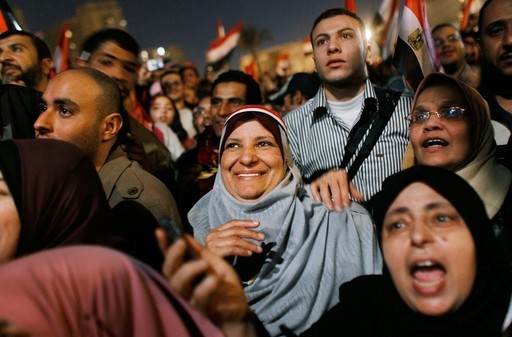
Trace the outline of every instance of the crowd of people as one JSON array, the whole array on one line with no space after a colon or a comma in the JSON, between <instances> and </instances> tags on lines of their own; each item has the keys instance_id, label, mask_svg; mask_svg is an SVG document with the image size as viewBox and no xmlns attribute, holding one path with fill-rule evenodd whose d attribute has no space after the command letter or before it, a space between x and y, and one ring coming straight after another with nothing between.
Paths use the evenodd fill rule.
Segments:
<instances>
[{"instance_id":1,"label":"crowd of people","mask_svg":"<svg viewBox=\"0 0 512 337\"><path fill-rule=\"evenodd\" d=\"M354 13L342 8L327 9L317 17L310 31L316 73L293 73L272 91L265 90L252 76L238 70L227 70L203 79L193 64L167 63L152 71L139 61L139 43L123 29L103 29L86 38L73 68L51 76L51 53L45 42L30 32L8 30L0 36L0 336L170 336L512 336L512 3L507 0L487 0L481 8L476 26L461 32L451 22L438 25L430 32L443 70L427 75L416 90L386 62L372 66L364 22Z\"/></svg>"}]
</instances>

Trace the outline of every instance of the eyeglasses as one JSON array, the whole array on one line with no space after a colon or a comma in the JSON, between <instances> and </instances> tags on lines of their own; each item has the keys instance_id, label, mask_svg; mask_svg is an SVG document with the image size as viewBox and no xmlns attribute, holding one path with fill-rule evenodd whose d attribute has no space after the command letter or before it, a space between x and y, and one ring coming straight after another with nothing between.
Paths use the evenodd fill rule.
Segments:
<instances>
[{"instance_id":1,"label":"eyeglasses","mask_svg":"<svg viewBox=\"0 0 512 337\"><path fill-rule=\"evenodd\" d=\"M446 40L441 38L435 39L434 38L434 43L436 47L440 47L444 45L445 44L452 43L456 42L460 40L458 36L456 35L450 35L446 37Z\"/></svg>"},{"instance_id":2,"label":"eyeglasses","mask_svg":"<svg viewBox=\"0 0 512 337\"><path fill-rule=\"evenodd\" d=\"M457 107L447 107L449 108L444 108L437 111L424 111L414 112L408 115L406 118L409 121L410 125L423 123L427 121L432 113L436 114L438 118L442 119L451 120L459 120L469 113L468 109Z\"/></svg>"}]
</instances>

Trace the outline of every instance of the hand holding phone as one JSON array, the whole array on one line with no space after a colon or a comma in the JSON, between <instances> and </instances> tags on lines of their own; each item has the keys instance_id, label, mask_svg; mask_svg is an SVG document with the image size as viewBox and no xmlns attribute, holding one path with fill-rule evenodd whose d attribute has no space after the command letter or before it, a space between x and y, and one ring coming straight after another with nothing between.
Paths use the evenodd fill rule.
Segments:
<instances>
[{"instance_id":1,"label":"hand holding phone","mask_svg":"<svg viewBox=\"0 0 512 337\"><path fill-rule=\"evenodd\" d=\"M159 222L160 227L165 231L168 245L172 245L175 241L181 238L184 234L183 229L173 220L168 217L162 217ZM189 261L195 258L194 254L188 249L184 257L184 261Z\"/></svg>"}]
</instances>

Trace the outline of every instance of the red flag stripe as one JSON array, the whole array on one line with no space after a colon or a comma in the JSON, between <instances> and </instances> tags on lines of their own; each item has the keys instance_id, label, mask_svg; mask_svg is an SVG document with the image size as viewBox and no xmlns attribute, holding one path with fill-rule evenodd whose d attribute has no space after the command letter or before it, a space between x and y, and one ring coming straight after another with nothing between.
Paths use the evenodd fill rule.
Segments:
<instances>
[{"instance_id":1,"label":"red flag stripe","mask_svg":"<svg viewBox=\"0 0 512 337\"><path fill-rule=\"evenodd\" d=\"M345 3L345 9L346 9L354 13L356 13L356 9L355 0L346 0Z\"/></svg>"}]
</instances>

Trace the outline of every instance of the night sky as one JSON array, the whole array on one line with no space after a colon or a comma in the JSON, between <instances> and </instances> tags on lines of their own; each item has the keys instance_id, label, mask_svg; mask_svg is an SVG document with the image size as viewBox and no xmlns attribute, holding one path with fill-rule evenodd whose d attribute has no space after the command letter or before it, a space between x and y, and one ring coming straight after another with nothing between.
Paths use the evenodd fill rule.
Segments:
<instances>
[{"instance_id":1,"label":"night sky","mask_svg":"<svg viewBox=\"0 0 512 337\"><path fill-rule=\"evenodd\" d=\"M216 38L216 23L218 18L222 19L227 31L243 19L246 26L254 26L260 29L268 29L274 40L265 43L263 47L304 39L308 34L314 19L323 11L330 8L344 6L345 0L179 0L118 0L128 24L127 30L139 41L142 48L146 48L169 44L181 46L187 58L200 67L204 65L204 55L211 41ZM73 0L58 1L54 0L6 0L12 8L21 8L29 30L33 32L37 32L74 15L76 5L87 1ZM356 0L358 14L369 24L382 0ZM232 61L232 67L237 65Z\"/></svg>"}]
</instances>

